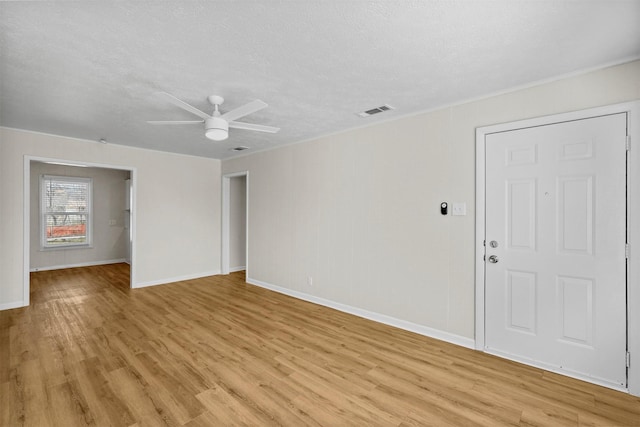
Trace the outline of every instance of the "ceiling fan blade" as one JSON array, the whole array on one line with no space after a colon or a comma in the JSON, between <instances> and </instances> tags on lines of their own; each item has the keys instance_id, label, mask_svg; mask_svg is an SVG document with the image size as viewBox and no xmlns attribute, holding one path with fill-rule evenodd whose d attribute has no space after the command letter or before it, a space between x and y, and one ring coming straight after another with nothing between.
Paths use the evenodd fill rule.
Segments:
<instances>
[{"instance_id":1,"label":"ceiling fan blade","mask_svg":"<svg viewBox=\"0 0 640 427\"><path fill-rule=\"evenodd\" d=\"M255 100L249 103L230 111L223 114L222 117L228 121L232 121L240 118L262 109L267 107L269 105L264 102L260 100Z\"/></svg>"},{"instance_id":2,"label":"ceiling fan blade","mask_svg":"<svg viewBox=\"0 0 640 427\"><path fill-rule=\"evenodd\" d=\"M198 120L194 121L147 121L147 123L157 125L172 125L193 124L203 124L205 120Z\"/></svg>"},{"instance_id":3,"label":"ceiling fan blade","mask_svg":"<svg viewBox=\"0 0 640 427\"><path fill-rule=\"evenodd\" d=\"M280 129L280 128L262 125L256 124L245 123L243 122L231 121L228 123L230 128L242 129L249 130L265 132L272 133L277 133Z\"/></svg>"},{"instance_id":4,"label":"ceiling fan blade","mask_svg":"<svg viewBox=\"0 0 640 427\"><path fill-rule=\"evenodd\" d=\"M200 110L183 101L168 93L164 92L156 92L163 97L173 104L204 119L212 118L211 116Z\"/></svg>"}]
</instances>

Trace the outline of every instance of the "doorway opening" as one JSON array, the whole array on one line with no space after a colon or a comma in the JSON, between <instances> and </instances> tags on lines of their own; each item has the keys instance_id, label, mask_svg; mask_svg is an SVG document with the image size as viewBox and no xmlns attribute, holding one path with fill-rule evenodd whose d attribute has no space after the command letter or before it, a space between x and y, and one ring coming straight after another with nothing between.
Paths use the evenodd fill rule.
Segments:
<instances>
[{"instance_id":1,"label":"doorway opening","mask_svg":"<svg viewBox=\"0 0 640 427\"><path fill-rule=\"evenodd\" d=\"M222 274L228 274L233 272L244 271L248 273L249 261L249 172L245 171L223 175L222 184L222 235L221 268Z\"/></svg>"},{"instance_id":2,"label":"doorway opening","mask_svg":"<svg viewBox=\"0 0 640 427\"><path fill-rule=\"evenodd\" d=\"M31 272L80 267L93 267L101 265L122 263L120 285L132 288L135 282L135 197L136 169L120 166L42 157L24 156L24 202L23 207L24 231L23 301L25 306L29 305L31 289Z\"/></svg>"}]
</instances>

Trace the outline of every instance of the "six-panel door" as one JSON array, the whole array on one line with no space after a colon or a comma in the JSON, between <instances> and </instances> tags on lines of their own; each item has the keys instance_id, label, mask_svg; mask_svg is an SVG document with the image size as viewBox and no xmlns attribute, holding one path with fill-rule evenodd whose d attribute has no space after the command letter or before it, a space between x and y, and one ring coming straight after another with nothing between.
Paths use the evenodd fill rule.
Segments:
<instances>
[{"instance_id":1,"label":"six-panel door","mask_svg":"<svg viewBox=\"0 0 640 427\"><path fill-rule=\"evenodd\" d=\"M486 135L486 256L496 255L498 263L486 262L485 303L485 342L487 351L616 386L626 386L626 262L625 253L626 231L626 113L605 116Z\"/></svg>"}]
</instances>

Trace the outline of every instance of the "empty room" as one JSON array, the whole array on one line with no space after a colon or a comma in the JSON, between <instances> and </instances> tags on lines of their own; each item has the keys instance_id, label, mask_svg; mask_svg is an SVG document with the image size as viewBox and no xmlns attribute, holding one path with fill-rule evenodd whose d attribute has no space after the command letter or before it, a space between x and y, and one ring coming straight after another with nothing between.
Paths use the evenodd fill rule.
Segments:
<instances>
[{"instance_id":1,"label":"empty room","mask_svg":"<svg viewBox=\"0 0 640 427\"><path fill-rule=\"evenodd\" d=\"M640 0L464 0L195 1L0 1L0 426L548 426L640 426Z\"/></svg>"}]
</instances>

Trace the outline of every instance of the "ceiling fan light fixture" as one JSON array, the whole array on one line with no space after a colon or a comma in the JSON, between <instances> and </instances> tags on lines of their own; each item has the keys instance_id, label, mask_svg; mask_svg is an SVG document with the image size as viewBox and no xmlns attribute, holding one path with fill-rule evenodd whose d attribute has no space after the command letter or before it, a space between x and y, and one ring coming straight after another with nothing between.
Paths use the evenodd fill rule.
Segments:
<instances>
[{"instance_id":1,"label":"ceiling fan light fixture","mask_svg":"<svg viewBox=\"0 0 640 427\"><path fill-rule=\"evenodd\" d=\"M206 137L214 141L222 141L227 139L228 137L228 131L221 129L208 129L205 134Z\"/></svg>"},{"instance_id":2,"label":"ceiling fan light fixture","mask_svg":"<svg viewBox=\"0 0 640 427\"><path fill-rule=\"evenodd\" d=\"M199 117L201 120L176 120L148 121L148 123L155 125L181 125L204 124L206 138L215 141L225 141L228 137L229 131L229 127L240 129L271 133L279 132L280 128L269 126L236 121L236 120L267 107L266 103L260 100L255 100L244 105L222 114L219 109L220 105L224 102L224 97L212 95L208 97L209 102L213 105L214 111L210 114L206 113L195 107L166 92L159 92L157 93L173 104L186 111Z\"/></svg>"},{"instance_id":3,"label":"ceiling fan light fixture","mask_svg":"<svg viewBox=\"0 0 640 427\"><path fill-rule=\"evenodd\" d=\"M212 117L205 120L205 126L206 130L205 135L208 139L215 141L222 141L228 139L228 123L226 120L219 117Z\"/></svg>"}]
</instances>

